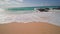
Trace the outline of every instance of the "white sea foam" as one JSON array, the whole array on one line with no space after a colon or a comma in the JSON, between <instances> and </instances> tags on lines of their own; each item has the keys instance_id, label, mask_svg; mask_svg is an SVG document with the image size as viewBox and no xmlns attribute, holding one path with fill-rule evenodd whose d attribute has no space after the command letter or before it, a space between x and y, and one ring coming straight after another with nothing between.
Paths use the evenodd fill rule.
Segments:
<instances>
[{"instance_id":1,"label":"white sea foam","mask_svg":"<svg viewBox=\"0 0 60 34\"><path fill-rule=\"evenodd\" d=\"M24 14L13 14L3 13L5 14L0 13L0 24L8 23L15 22L20 22L18 23L22 22L26 23L31 22L46 22L60 26L60 16L58 15L60 15L59 11L57 12L35 12Z\"/></svg>"},{"instance_id":2,"label":"white sea foam","mask_svg":"<svg viewBox=\"0 0 60 34\"><path fill-rule=\"evenodd\" d=\"M39 18L44 16L44 14L39 15L39 13L30 13L28 14L0 14L0 22L2 23L15 22L27 22L38 21L42 21L44 19ZM41 17L41 15L42 15L42 16ZM46 16L45 15L45 17L46 17Z\"/></svg>"},{"instance_id":3,"label":"white sea foam","mask_svg":"<svg viewBox=\"0 0 60 34\"><path fill-rule=\"evenodd\" d=\"M60 26L60 10L54 10L52 11L51 9L51 12L54 12L50 15L50 19L48 21L49 23L54 24Z\"/></svg>"}]
</instances>

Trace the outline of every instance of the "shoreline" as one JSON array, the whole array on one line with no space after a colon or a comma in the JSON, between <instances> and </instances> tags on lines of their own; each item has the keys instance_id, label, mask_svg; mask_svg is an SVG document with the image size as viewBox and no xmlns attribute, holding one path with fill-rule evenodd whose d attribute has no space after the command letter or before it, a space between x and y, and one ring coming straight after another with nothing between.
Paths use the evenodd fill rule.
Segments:
<instances>
[{"instance_id":1,"label":"shoreline","mask_svg":"<svg viewBox=\"0 0 60 34\"><path fill-rule=\"evenodd\" d=\"M15 15L14 14L12 15L12 14L3 14L3 15L0 15L1 18L0 18L0 20L2 20L2 21L0 21L0 34L57 34L57 33L60 34L60 25L59 25L59 21L58 20L59 19L59 14L57 13L56 15L54 12L52 13L52 12L34 12L34 13L24 14L22 15L22 14L19 14L19 15L18 14L17 15L16 14ZM3 21L5 19L5 21ZM43 20L45 21L43 22ZM57 18L58 17L58 19ZM43 18L41 19L41 18ZM29 21L31 21L29 22ZM54 16L55 15L55 16ZM18 19L17 18L18 18ZM19 19L20 18L20 19ZM55 18L56 18L56 19ZM16 20L17 19L17 20ZM57 20L56 19L57 19ZM7 20L7 21L6 20ZM54 21L53 21L54 20ZM42 22L41 21L42 21ZM57 22L56 21L57 21ZM25 22L25 23L24 23ZM50 22L51 22L51 23Z\"/></svg>"}]
</instances>

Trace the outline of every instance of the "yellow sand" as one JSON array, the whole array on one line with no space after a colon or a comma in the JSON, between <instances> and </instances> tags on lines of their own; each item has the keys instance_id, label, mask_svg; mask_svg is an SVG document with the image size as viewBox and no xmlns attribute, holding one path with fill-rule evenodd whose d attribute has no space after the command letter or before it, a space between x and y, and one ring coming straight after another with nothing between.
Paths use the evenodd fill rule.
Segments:
<instances>
[{"instance_id":1,"label":"yellow sand","mask_svg":"<svg viewBox=\"0 0 60 34\"><path fill-rule=\"evenodd\" d=\"M13 23L0 25L0 34L60 34L60 27L55 25L50 24L41 22L35 23L37 22L33 22L31 23Z\"/></svg>"}]
</instances>

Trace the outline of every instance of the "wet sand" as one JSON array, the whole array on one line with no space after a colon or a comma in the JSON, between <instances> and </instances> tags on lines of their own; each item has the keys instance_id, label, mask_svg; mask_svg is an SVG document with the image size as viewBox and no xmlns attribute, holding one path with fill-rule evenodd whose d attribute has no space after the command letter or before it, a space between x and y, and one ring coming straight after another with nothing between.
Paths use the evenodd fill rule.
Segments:
<instances>
[{"instance_id":1,"label":"wet sand","mask_svg":"<svg viewBox=\"0 0 60 34\"><path fill-rule=\"evenodd\" d=\"M29 23L12 23L0 25L0 34L60 34L60 26L57 26L55 25L42 22L37 22L39 23L33 22Z\"/></svg>"}]
</instances>

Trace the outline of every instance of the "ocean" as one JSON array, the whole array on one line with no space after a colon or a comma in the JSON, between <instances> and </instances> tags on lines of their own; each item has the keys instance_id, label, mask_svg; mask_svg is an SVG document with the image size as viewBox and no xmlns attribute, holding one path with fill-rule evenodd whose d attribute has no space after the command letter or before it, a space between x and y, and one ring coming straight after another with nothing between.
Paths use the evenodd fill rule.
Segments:
<instances>
[{"instance_id":1,"label":"ocean","mask_svg":"<svg viewBox=\"0 0 60 34\"><path fill-rule=\"evenodd\" d=\"M60 6L37 6L33 7L16 7L12 8L14 7L6 9L9 11L15 11L13 12L18 11L23 11L30 10L34 10L34 8L59 8Z\"/></svg>"},{"instance_id":2,"label":"ocean","mask_svg":"<svg viewBox=\"0 0 60 34\"><path fill-rule=\"evenodd\" d=\"M0 12L0 14L2 13L5 14L3 13L14 14L20 14L31 13L36 11L35 8L59 8L60 6L37 6L33 7L14 7L8 8L4 8L5 11L4 12Z\"/></svg>"},{"instance_id":3,"label":"ocean","mask_svg":"<svg viewBox=\"0 0 60 34\"><path fill-rule=\"evenodd\" d=\"M60 6L43 6L45 7L41 6L43 7L39 6L41 7L20 7L10 8L6 8L6 11L1 11L0 14L0 23L1 21L0 25L1 24L12 22L25 22L29 21L29 22L33 21L36 22L34 21L38 22L42 21L43 22L48 22L52 24L54 24L60 26L60 10L53 10L55 11L51 10L52 11L54 12L35 12L34 14L34 8L56 8L60 7ZM39 17L45 17L49 19L44 19Z\"/></svg>"}]
</instances>

